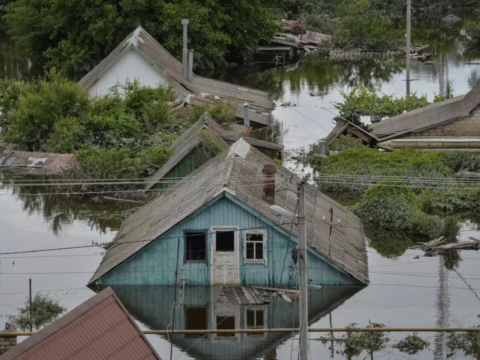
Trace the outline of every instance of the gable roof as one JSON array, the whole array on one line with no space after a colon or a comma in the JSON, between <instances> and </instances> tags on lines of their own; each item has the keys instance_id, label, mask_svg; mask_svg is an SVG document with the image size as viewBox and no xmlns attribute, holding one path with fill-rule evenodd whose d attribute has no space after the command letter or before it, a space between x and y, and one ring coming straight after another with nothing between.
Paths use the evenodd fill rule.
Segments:
<instances>
[{"instance_id":1,"label":"gable roof","mask_svg":"<svg viewBox=\"0 0 480 360\"><path fill-rule=\"evenodd\" d=\"M151 345L112 289L107 288L43 329L33 335L10 350L0 357L1 360L26 360L35 359L64 360L68 359L85 360L122 359L137 360L162 360Z\"/></svg>"},{"instance_id":2,"label":"gable roof","mask_svg":"<svg viewBox=\"0 0 480 360\"><path fill-rule=\"evenodd\" d=\"M150 189L189 154L194 149L201 144L202 140L201 131L208 131L214 138L220 146L224 149L228 148L230 143L233 143L242 137L241 135L227 132L214 120L208 114L204 114L196 123L176 140L172 145L174 152L168 161L150 178L145 187L146 191ZM255 147L269 149L277 151L283 151L283 146L249 137L242 138Z\"/></svg>"},{"instance_id":3,"label":"gable roof","mask_svg":"<svg viewBox=\"0 0 480 360\"><path fill-rule=\"evenodd\" d=\"M466 94L433 104L383 120L370 126L371 133L379 138L383 141L395 138L410 133L445 124L451 122L468 115L480 105L480 81L471 91Z\"/></svg>"},{"instance_id":4,"label":"gable roof","mask_svg":"<svg viewBox=\"0 0 480 360\"><path fill-rule=\"evenodd\" d=\"M236 143L196 170L173 187L157 197L126 219L116 237L116 245L109 249L89 283L91 284L125 261L201 208L220 196L231 196L251 209L267 221L275 224L286 233L290 233L291 219L279 217L272 212L269 204L263 198L263 165L270 164L276 167L275 181L277 185L276 204L294 213L296 206L296 185L299 179L286 169L275 164L273 160L241 139ZM318 190L315 186L306 185L307 241L309 247L331 263L364 284L368 284L368 261L363 226L360 220L345 208ZM329 226L322 218L329 216L330 207L334 209L334 214L345 226L333 228L331 252L329 257ZM293 226L292 235L298 238L298 228ZM287 189L292 191L277 191Z\"/></svg>"},{"instance_id":5,"label":"gable roof","mask_svg":"<svg viewBox=\"0 0 480 360\"><path fill-rule=\"evenodd\" d=\"M71 154L62 154L38 152L14 151L7 150L0 154L0 168L4 167L7 168L20 168L36 170L41 170L42 173L55 174L59 173L64 169L76 165L77 161L75 155Z\"/></svg>"},{"instance_id":6,"label":"gable roof","mask_svg":"<svg viewBox=\"0 0 480 360\"><path fill-rule=\"evenodd\" d=\"M139 26L125 39L102 61L79 81L80 86L87 89L91 89L107 71L113 65L126 53L131 50L138 52L157 71L163 75L179 92L180 96L192 95L191 103L195 105L212 105L221 100L229 101L236 107L236 118L243 118L243 112L242 105L247 101L250 106L250 121L266 126L270 124L270 113L275 106L268 93L259 90L198 76L194 73L192 83L182 76L182 63L173 56L145 30Z\"/></svg>"}]
</instances>

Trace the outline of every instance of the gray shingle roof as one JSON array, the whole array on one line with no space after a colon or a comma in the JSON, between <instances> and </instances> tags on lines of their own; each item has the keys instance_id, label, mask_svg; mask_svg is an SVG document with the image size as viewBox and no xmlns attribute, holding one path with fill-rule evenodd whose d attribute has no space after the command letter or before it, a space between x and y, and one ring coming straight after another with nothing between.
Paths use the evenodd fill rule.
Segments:
<instances>
[{"instance_id":1,"label":"gray shingle roof","mask_svg":"<svg viewBox=\"0 0 480 360\"><path fill-rule=\"evenodd\" d=\"M145 189L147 190L151 188L179 163L194 149L203 141L200 135L200 130L206 130L216 139L219 145L225 149L229 147L229 144L234 142L242 137L239 135L226 132L220 125L207 114L205 114L188 130L177 139L172 145L173 153L169 160L150 178L151 181L147 182ZM283 151L283 146L253 138L245 137L243 139L253 146L260 148L269 149L277 151Z\"/></svg>"},{"instance_id":2,"label":"gray shingle roof","mask_svg":"<svg viewBox=\"0 0 480 360\"><path fill-rule=\"evenodd\" d=\"M241 139L236 143L202 166L168 191L160 195L126 219L116 237L117 245L108 250L96 272L90 280L90 284L100 278L161 236L226 190L239 201L246 205L263 217L273 223L285 224L280 226L287 234L290 230L289 219L277 216L270 210L270 206L263 198L263 178L262 169L265 164L272 164L276 166L275 179L277 190L275 203L280 206L294 213L296 205L296 184L299 179L286 169L276 165L274 161ZM334 264L364 284L368 284L368 258L366 252L366 242L361 221L342 206L327 196L319 192L315 186L307 185L306 192L307 242L310 247ZM331 206L342 225L333 228L331 256L328 256L329 240L329 225L322 219L328 216ZM293 226L293 236L298 237L298 228ZM285 188L292 191L277 191Z\"/></svg>"},{"instance_id":3,"label":"gray shingle roof","mask_svg":"<svg viewBox=\"0 0 480 360\"><path fill-rule=\"evenodd\" d=\"M170 81L174 88L183 96L192 95L191 103L199 105L207 104L213 105L221 99L233 104L236 108L236 117L243 119L243 112L242 105L247 101L250 105L250 121L266 127L272 122L270 113L275 106L268 93L250 88L194 75L191 83L184 78L182 72L182 64L161 45L147 32L142 27L138 27L124 40L103 60L93 69L79 81L79 85L87 89L93 87L108 69L114 64L128 51L132 49L136 51L150 63L152 67Z\"/></svg>"},{"instance_id":4,"label":"gray shingle roof","mask_svg":"<svg viewBox=\"0 0 480 360\"><path fill-rule=\"evenodd\" d=\"M377 137L382 141L400 136L409 133L436 126L453 121L463 116L468 115L471 110L466 106L465 101L466 95L461 95L454 98L433 104L383 120L370 126L371 133Z\"/></svg>"}]
</instances>

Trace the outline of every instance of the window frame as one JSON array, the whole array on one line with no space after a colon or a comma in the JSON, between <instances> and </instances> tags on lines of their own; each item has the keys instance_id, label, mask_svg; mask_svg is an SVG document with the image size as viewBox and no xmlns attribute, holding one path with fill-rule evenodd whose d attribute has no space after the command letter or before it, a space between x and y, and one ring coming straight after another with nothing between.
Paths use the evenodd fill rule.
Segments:
<instances>
[{"instance_id":1,"label":"window frame","mask_svg":"<svg viewBox=\"0 0 480 360\"><path fill-rule=\"evenodd\" d=\"M184 264L191 263L207 263L208 265L208 238L207 236L208 230L203 229L199 230L189 229L188 230L184 230L184 260ZM203 260L187 260L187 233L203 233L205 236L205 259Z\"/></svg>"},{"instance_id":2,"label":"window frame","mask_svg":"<svg viewBox=\"0 0 480 360\"><path fill-rule=\"evenodd\" d=\"M268 231L266 230L245 230L242 235L243 237L243 260L244 264L252 264L267 265L267 251ZM258 235L262 235L263 237L263 259L247 259L247 237L249 234Z\"/></svg>"},{"instance_id":3,"label":"window frame","mask_svg":"<svg viewBox=\"0 0 480 360\"><path fill-rule=\"evenodd\" d=\"M268 307L265 305L246 305L244 308L244 327L247 331L249 329L248 326L247 314L248 310L256 312L255 313L258 311L263 311L263 320L264 324L262 328L263 329L268 329L268 315L267 311ZM267 332L261 333L248 333L248 331L245 335L250 338L264 338L267 336ZM255 327L251 329L257 329L260 327ZM256 315L255 317L255 322L256 320Z\"/></svg>"}]
</instances>

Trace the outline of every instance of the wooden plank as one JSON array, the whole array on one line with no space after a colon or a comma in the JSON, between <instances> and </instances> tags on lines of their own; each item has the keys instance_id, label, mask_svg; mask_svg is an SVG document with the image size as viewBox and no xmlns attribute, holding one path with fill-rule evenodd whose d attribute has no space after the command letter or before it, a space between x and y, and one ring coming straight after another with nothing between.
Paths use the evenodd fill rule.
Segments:
<instances>
[{"instance_id":1,"label":"wooden plank","mask_svg":"<svg viewBox=\"0 0 480 360\"><path fill-rule=\"evenodd\" d=\"M246 287L242 286L243 287L240 287L244 294L250 304L258 304L257 300L256 302L255 300Z\"/></svg>"},{"instance_id":2,"label":"wooden plank","mask_svg":"<svg viewBox=\"0 0 480 360\"><path fill-rule=\"evenodd\" d=\"M297 290L285 289L275 288L269 287L255 286L251 286L254 288L275 292L277 292L281 291L287 293L293 293L297 294L298 292Z\"/></svg>"},{"instance_id":3,"label":"wooden plank","mask_svg":"<svg viewBox=\"0 0 480 360\"><path fill-rule=\"evenodd\" d=\"M282 298L286 301L290 303L293 301L284 293L279 293Z\"/></svg>"}]
</instances>

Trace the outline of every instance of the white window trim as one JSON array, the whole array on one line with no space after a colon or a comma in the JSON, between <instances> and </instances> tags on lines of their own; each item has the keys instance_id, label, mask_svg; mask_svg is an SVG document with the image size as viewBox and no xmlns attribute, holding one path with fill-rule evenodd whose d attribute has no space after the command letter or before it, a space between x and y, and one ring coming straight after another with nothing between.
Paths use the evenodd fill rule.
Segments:
<instances>
[{"instance_id":1,"label":"white window trim","mask_svg":"<svg viewBox=\"0 0 480 360\"><path fill-rule=\"evenodd\" d=\"M268 235L267 230L246 230L244 231L243 232L243 260L244 264L256 264L267 265L267 247ZM249 234L259 234L263 236L263 259L247 259L246 255L247 247L247 235Z\"/></svg>"},{"instance_id":2,"label":"white window trim","mask_svg":"<svg viewBox=\"0 0 480 360\"><path fill-rule=\"evenodd\" d=\"M247 328L247 311L250 310L259 311L263 311L264 323L263 329L267 329L269 328L267 323L268 319L267 312L267 306L263 305L246 305L244 309L244 326L246 330ZM252 335L252 334L245 333L246 336L250 338L265 338L267 335L266 331L265 333L256 333Z\"/></svg>"}]
</instances>

